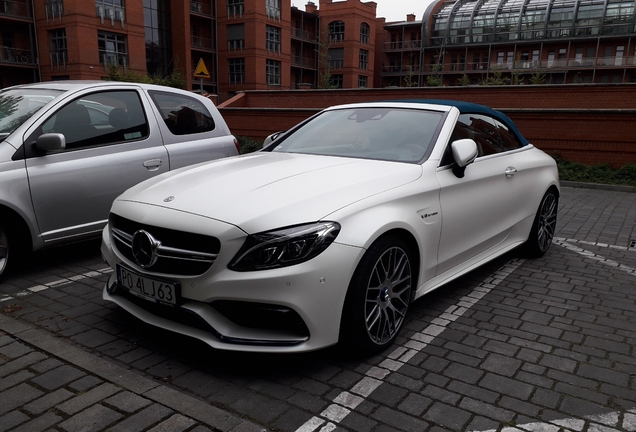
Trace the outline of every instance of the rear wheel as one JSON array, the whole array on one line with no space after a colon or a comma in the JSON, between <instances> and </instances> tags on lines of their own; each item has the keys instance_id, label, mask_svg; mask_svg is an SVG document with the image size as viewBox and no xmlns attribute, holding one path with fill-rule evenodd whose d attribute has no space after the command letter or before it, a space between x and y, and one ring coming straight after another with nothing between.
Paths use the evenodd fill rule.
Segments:
<instances>
[{"instance_id":1,"label":"rear wheel","mask_svg":"<svg viewBox=\"0 0 636 432\"><path fill-rule=\"evenodd\" d=\"M532 226L530 234L528 239L522 248L524 255L531 257L538 257L543 256L550 246L554 237L557 221L558 199L555 190L549 190L544 196L540 204Z\"/></svg>"},{"instance_id":2,"label":"rear wheel","mask_svg":"<svg viewBox=\"0 0 636 432\"><path fill-rule=\"evenodd\" d=\"M402 326L410 303L413 280L411 254L407 243L397 236L388 236L379 239L368 250L357 267L348 290L343 316L341 332L342 340L349 347L354 347L366 353L377 353L389 347L398 335Z\"/></svg>"}]
</instances>

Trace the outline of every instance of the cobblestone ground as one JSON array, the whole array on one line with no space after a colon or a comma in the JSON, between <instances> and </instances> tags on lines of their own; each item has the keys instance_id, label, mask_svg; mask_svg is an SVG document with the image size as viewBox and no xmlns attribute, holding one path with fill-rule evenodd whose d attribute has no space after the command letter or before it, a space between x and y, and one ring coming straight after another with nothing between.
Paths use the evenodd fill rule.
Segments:
<instances>
[{"instance_id":1,"label":"cobblestone ground","mask_svg":"<svg viewBox=\"0 0 636 432\"><path fill-rule=\"evenodd\" d=\"M563 188L556 242L542 259L525 260L511 253L413 303L403 334L383 355L366 358L351 357L336 348L300 355L257 355L214 351L200 342L150 327L101 299L101 291L110 271L100 260L97 241L38 253L33 261L0 285L0 430L110 431L272 430L305 432L338 430L377 431L636 431L636 244L636 194L611 191Z\"/></svg>"}]
</instances>

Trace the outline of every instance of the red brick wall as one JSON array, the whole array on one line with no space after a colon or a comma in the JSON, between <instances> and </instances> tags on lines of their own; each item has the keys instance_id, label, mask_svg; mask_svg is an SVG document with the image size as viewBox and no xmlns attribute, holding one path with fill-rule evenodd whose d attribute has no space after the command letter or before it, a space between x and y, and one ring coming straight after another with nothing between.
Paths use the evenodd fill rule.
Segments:
<instances>
[{"instance_id":1,"label":"red brick wall","mask_svg":"<svg viewBox=\"0 0 636 432\"><path fill-rule=\"evenodd\" d=\"M625 164L636 164L636 84L617 84L597 85L490 86L468 87L371 89L335 90L259 91L245 93L220 105L220 109L234 135L263 139L272 132L289 128L323 108L340 104L379 100L425 99L450 99L479 103L501 110L514 120L525 137L536 146L550 153L559 152L564 158L585 163L609 162L613 167Z\"/></svg>"}]
</instances>

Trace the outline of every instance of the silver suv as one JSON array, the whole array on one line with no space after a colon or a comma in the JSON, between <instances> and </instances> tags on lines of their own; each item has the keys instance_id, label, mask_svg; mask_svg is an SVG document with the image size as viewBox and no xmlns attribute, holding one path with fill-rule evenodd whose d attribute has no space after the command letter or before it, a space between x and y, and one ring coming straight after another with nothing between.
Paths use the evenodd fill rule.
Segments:
<instances>
[{"instance_id":1,"label":"silver suv","mask_svg":"<svg viewBox=\"0 0 636 432\"><path fill-rule=\"evenodd\" d=\"M24 85L3 89L0 95L0 277L11 261L24 252L98 236L106 223L111 204L118 195L135 184L164 172L200 162L238 154L238 144L211 100L189 92L161 86L112 82L63 81Z\"/></svg>"}]
</instances>

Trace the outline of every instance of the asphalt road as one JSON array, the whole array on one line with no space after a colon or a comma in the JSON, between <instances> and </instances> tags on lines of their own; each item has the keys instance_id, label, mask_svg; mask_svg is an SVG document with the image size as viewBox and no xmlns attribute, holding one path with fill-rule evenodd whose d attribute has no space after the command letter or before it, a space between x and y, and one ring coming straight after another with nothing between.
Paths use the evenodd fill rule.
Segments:
<instances>
[{"instance_id":1,"label":"asphalt road","mask_svg":"<svg viewBox=\"0 0 636 432\"><path fill-rule=\"evenodd\" d=\"M101 290L111 270L100 260L98 240L36 253L28 263L0 284L0 430L108 430L233 431L270 430L310 432L340 430L365 431L636 431L636 193L563 187L555 243L543 258L529 261L510 253L413 303L402 335L386 353L368 358L354 356L336 347L300 355L268 355L215 351L202 343L149 326L101 299Z\"/></svg>"}]
</instances>

